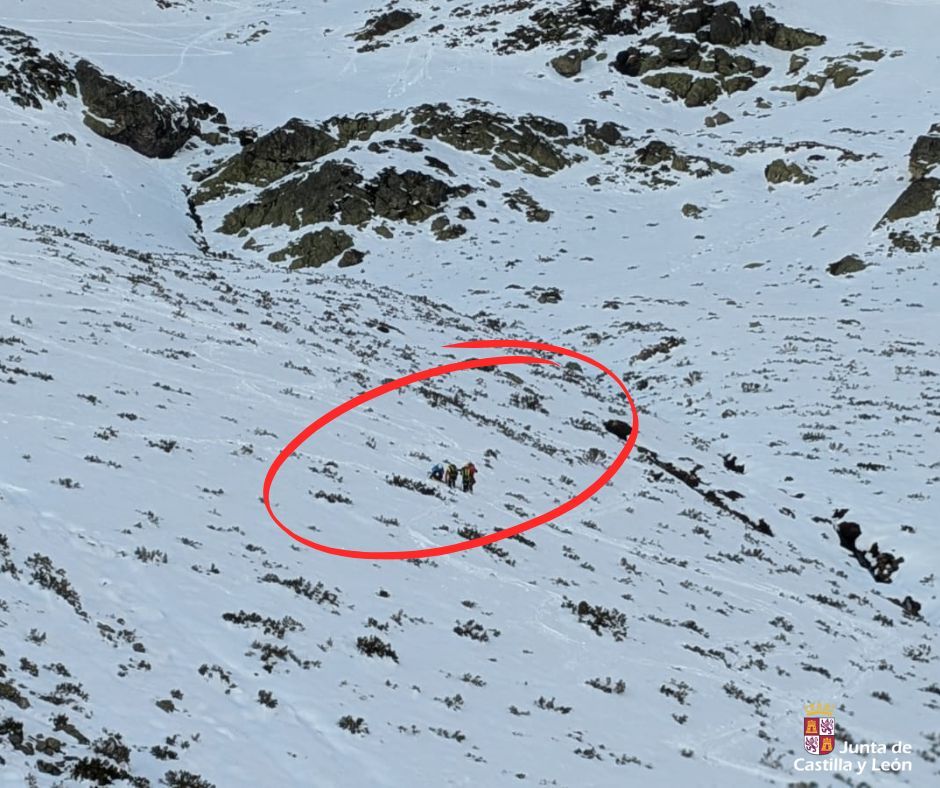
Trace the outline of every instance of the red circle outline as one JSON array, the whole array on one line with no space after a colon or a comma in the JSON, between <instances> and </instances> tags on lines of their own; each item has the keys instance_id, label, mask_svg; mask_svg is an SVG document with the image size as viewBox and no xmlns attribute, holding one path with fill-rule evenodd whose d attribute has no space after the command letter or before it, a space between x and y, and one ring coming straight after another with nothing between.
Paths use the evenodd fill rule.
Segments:
<instances>
[{"instance_id":1,"label":"red circle outline","mask_svg":"<svg viewBox=\"0 0 940 788\"><path fill-rule=\"evenodd\" d=\"M572 498L550 510L505 529L473 539L436 547L395 551L365 551L340 548L316 542L293 532L274 513L270 499L270 491L274 478L287 459L312 435L347 412L371 400L426 379L466 369L513 364L545 364L558 366L558 362L534 356L515 355L466 360L418 371L364 392L331 410L309 425L289 442L269 467L263 483L263 501L270 517L279 528L301 544L329 554L358 559L401 560L439 556L483 546L529 530L556 518L580 506L611 480L625 462L637 441L639 417L634 400L620 378L608 368L591 357L560 346L534 341L497 339L493 340L475 340L448 344L445 348L516 348L545 351L574 358L597 368L617 383L629 405L632 417L632 430L622 449L611 463L595 481Z\"/></svg>"}]
</instances>

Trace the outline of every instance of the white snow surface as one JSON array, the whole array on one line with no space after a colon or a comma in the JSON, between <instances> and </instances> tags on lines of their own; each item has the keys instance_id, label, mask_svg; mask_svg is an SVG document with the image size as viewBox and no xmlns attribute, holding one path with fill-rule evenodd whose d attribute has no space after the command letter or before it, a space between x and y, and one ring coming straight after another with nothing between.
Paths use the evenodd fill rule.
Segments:
<instances>
[{"instance_id":1,"label":"white snow surface","mask_svg":"<svg viewBox=\"0 0 940 788\"><path fill-rule=\"evenodd\" d=\"M911 772L841 777L842 785L932 785L940 778L937 569L940 396L940 253L892 251L878 221L906 184L910 144L940 119L939 2L788 0L765 5L781 21L826 33L828 43L807 53L818 65L863 43L889 53L854 85L799 102L767 86L784 84L789 54L761 47L758 59L774 67L767 83L693 110L590 60L577 80L564 80L545 64L566 46L501 55L471 40L452 48L429 28L457 23L452 2L411 2L421 17L371 53L350 38L382 4L357 0L175 3L31 0L0 5L0 24L34 36L42 50L88 59L141 88L213 102L236 128L270 129L295 116L310 120L476 98L512 116L533 112L574 126L583 118L612 122L735 169L653 190L620 175L618 159L591 157L548 178L480 168L487 160L431 140L427 148L476 185L495 177L464 237L440 243L425 224L397 227L393 240L357 235L366 262L356 268L289 271L213 230L230 203L206 205L208 256L196 246L182 188L193 169L235 151L191 145L169 160L149 160L86 129L77 97L34 111L0 98L0 527L0 677L30 704L0 693L0 717L22 721L29 742L56 735L76 760L89 752L54 723L62 713L90 740L118 732L131 750L129 771L154 785L181 768L220 786L724 785L836 784L832 773L798 773L804 702L832 702L841 732L856 742L910 743ZM624 377L641 411L638 448L610 484L578 510L513 540L420 562L348 560L299 546L270 522L260 496L265 470L292 437L338 403L393 377L476 355L444 344L502 337L546 341L588 353ZM275 480L272 500L282 520L311 539L360 550L414 550L504 528L563 502L598 476L623 445L602 423L629 414L621 394L593 368L562 365L462 372L379 399L333 423L298 450ZM832 512L843 507L870 541L906 559L890 584L878 584L838 542ZM445 458L478 465L477 491L424 494L389 483L396 476L424 483L431 463ZM0 736L0 785L73 785ZM817 176L813 184L768 186L763 167L806 140L787 154ZM552 213L549 223L530 223L499 199L521 185ZM704 490L742 494L728 506L773 529L765 536L703 499ZM38 579L36 556L46 556L77 595L57 594ZM869 267L855 276L830 277L825 266L849 253L864 253ZM622 613L621 626L592 630L579 602ZM363 148L336 153L370 174L407 153L377 159ZM649 461L649 453L702 479L694 490ZM398 658L366 656L356 641L376 635ZM222 618L242 611L279 622L285 631ZM666 353L636 357L668 335L685 341ZM723 109L735 123L706 130L703 118ZM512 28L531 12L507 10L494 24ZM296 237L276 227L258 234L266 245ZM611 38L598 45L612 58L630 42ZM365 720L359 735L337 725L345 715ZM902 613L905 595L922 603L919 618ZM561 291L558 304L533 297L550 286ZM742 475L723 466L726 453L746 467ZM703 208L701 219L682 216L687 202ZM518 406L525 394L540 398L536 410ZM595 688L608 677L621 693ZM50 140L68 131L76 145Z\"/></svg>"}]
</instances>

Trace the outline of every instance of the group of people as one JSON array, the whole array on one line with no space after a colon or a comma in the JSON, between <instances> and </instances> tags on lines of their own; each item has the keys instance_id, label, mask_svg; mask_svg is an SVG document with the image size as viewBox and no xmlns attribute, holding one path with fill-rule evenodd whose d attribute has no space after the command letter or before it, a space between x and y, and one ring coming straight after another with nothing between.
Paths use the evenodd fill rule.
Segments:
<instances>
[{"instance_id":1,"label":"group of people","mask_svg":"<svg viewBox=\"0 0 940 788\"><path fill-rule=\"evenodd\" d=\"M429 476L432 480L443 482L450 488L455 488L458 475L459 474L461 478L463 491L472 493L475 482L476 469L472 462L467 462L462 468L458 469L456 465L448 460L443 463L438 463L432 467Z\"/></svg>"}]
</instances>

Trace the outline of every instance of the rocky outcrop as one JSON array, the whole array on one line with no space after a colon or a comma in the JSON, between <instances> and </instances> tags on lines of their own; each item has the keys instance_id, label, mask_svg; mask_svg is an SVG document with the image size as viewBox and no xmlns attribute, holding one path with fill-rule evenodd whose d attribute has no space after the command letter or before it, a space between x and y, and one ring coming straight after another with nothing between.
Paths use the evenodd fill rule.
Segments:
<instances>
[{"instance_id":1,"label":"rocky outcrop","mask_svg":"<svg viewBox=\"0 0 940 788\"><path fill-rule=\"evenodd\" d=\"M764 171L765 179L771 184L778 184L786 182L791 182L805 184L813 182L816 179L811 175L807 173L798 165L794 163L789 163L782 159L777 159L768 164Z\"/></svg>"},{"instance_id":2,"label":"rocky outcrop","mask_svg":"<svg viewBox=\"0 0 940 788\"><path fill-rule=\"evenodd\" d=\"M909 184L884 215L884 222L895 222L901 219L910 218L927 211L933 210L936 206L936 198L940 188L940 179L931 177L925 177L916 180Z\"/></svg>"},{"instance_id":3,"label":"rocky outcrop","mask_svg":"<svg viewBox=\"0 0 940 788\"><path fill-rule=\"evenodd\" d=\"M0 26L0 93L8 94L13 102L23 108L41 109L44 102L55 102L65 95L76 95L73 69L54 55L44 53L37 47L35 39L16 30Z\"/></svg>"},{"instance_id":4,"label":"rocky outcrop","mask_svg":"<svg viewBox=\"0 0 940 788\"><path fill-rule=\"evenodd\" d=\"M592 50L573 49L562 55L553 58L550 62L551 65L559 75L568 78L578 75L581 70L582 63L595 54Z\"/></svg>"},{"instance_id":5,"label":"rocky outcrop","mask_svg":"<svg viewBox=\"0 0 940 788\"><path fill-rule=\"evenodd\" d=\"M643 77L644 84L664 89L691 108L714 103L723 93L729 94L750 89L771 70L769 66L760 65L749 57L728 51L745 44L766 44L776 48L788 50L820 45L827 39L823 36L779 23L759 8L752 8L746 18L735 1L713 5L703 2L696 2L677 11L670 20L670 30L678 35L658 34L643 40L640 44L619 52L610 66L616 71L629 77ZM695 78L689 71L700 72L710 76ZM850 78L849 72L840 72L840 80ZM663 71L680 66L685 71Z\"/></svg>"},{"instance_id":6,"label":"rocky outcrop","mask_svg":"<svg viewBox=\"0 0 940 788\"><path fill-rule=\"evenodd\" d=\"M497 52L504 53L532 50L539 47L573 42L579 39L591 48L607 37L631 35L662 17L663 10L651 7L648 13L636 15L635 3L625 0L576 0L560 7L539 8L532 13L527 24L519 25L500 40L493 42ZM501 8L495 4L494 9Z\"/></svg>"},{"instance_id":7,"label":"rocky outcrop","mask_svg":"<svg viewBox=\"0 0 940 788\"><path fill-rule=\"evenodd\" d=\"M305 234L284 248L269 255L269 260L273 262L280 262L291 257L290 270L311 267L319 267L346 251L350 251L354 241L348 233L330 228L323 229Z\"/></svg>"},{"instance_id":8,"label":"rocky outcrop","mask_svg":"<svg viewBox=\"0 0 940 788\"><path fill-rule=\"evenodd\" d=\"M526 172L543 177L567 167L581 156L565 154L565 148L572 144L567 127L561 123L541 116L527 115L516 118L478 108L472 108L457 114L446 104L417 106L410 117L414 123L412 134L423 139L436 139L460 150L490 155L492 163L499 169L507 170L519 168Z\"/></svg>"},{"instance_id":9,"label":"rocky outcrop","mask_svg":"<svg viewBox=\"0 0 940 788\"><path fill-rule=\"evenodd\" d=\"M670 22L670 28L676 33L695 34L699 40L725 46L737 46L744 43L765 44L783 50L790 51L823 44L826 40L825 36L783 24L767 14L760 6L749 8L749 16L745 16L736 2L724 2L714 5L700 0L676 12Z\"/></svg>"},{"instance_id":10,"label":"rocky outcrop","mask_svg":"<svg viewBox=\"0 0 940 788\"><path fill-rule=\"evenodd\" d=\"M932 174L940 162L940 124L934 124L927 135L919 136L912 147L909 156L908 167L912 180L879 221L875 228L901 223L900 227L890 229L888 235L893 247L909 253L940 248L940 214L936 218L936 224L925 229L921 224L910 225L905 221L940 210L940 178Z\"/></svg>"},{"instance_id":11,"label":"rocky outcrop","mask_svg":"<svg viewBox=\"0 0 940 788\"><path fill-rule=\"evenodd\" d=\"M85 59L76 63L75 74L82 100L86 108L84 119L85 125L102 137L127 146L145 156L155 158L169 158L200 132L200 120L212 120L223 124L225 120L215 107L188 100L182 104L175 103L158 94L149 94L103 72Z\"/></svg>"},{"instance_id":12,"label":"rocky outcrop","mask_svg":"<svg viewBox=\"0 0 940 788\"><path fill-rule=\"evenodd\" d=\"M364 29L355 35L355 40L370 41L376 38L401 29L415 21L421 15L402 9L396 9L370 19L365 25Z\"/></svg>"},{"instance_id":13,"label":"rocky outcrop","mask_svg":"<svg viewBox=\"0 0 940 788\"><path fill-rule=\"evenodd\" d=\"M265 226L286 226L294 231L306 225L335 221L348 225L363 225L375 217L412 222L421 222L440 211L447 200L454 196L464 196L471 191L469 186L453 187L441 180L422 172L409 170L400 173L393 168L385 169L369 182L350 164L328 161L301 177L283 181L263 191L255 200L235 208L225 218L219 231L232 234Z\"/></svg>"},{"instance_id":14,"label":"rocky outcrop","mask_svg":"<svg viewBox=\"0 0 940 788\"><path fill-rule=\"evenodd\" d=\"M910 176L914 181L926 177L940 162L940 133L932 133L931 134L919 136L913 146L909 156L909 164ZM940 132L940 127L936 130Z\"/></svg>"},{"instance_id":15,"label":"rocky outcrop","mask_svg":"<svg viewBox=\"0 0 940 788\"><path fill-rule=\"evenodd\" d=\"M200 205L227 194L239 191L245 185L266 186L348 145L353 141L367 141L376 133L389 130L403 122L404 115L392 114L384 117L376 115L337 116L318 124L312 124L295 117L264 135L252 139L246 138L242 150L216 169L199 177L200 185L195 197L196 204Z\"/></svg>"}]
</instances>

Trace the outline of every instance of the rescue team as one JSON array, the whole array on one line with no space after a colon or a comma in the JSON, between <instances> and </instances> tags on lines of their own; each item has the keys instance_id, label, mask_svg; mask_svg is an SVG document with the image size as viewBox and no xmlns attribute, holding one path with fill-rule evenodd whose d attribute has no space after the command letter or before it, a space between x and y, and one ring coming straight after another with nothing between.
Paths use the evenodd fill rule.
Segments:
<instances>
[{"instance_id":1,"label":"rescue team","mask_svg":"<svg viewBox=\"0 0 940 788\"><path fill-rule=\"evenodd\" d=\"M443 463L438 463L430 471L429 478L446 483L448 487L454 488L459 472L462 482L462 488L464 492L472 492L475 481L476 468L471 461L458 470L457 466L446 459Z\"/></svg>"}]
</instances>

